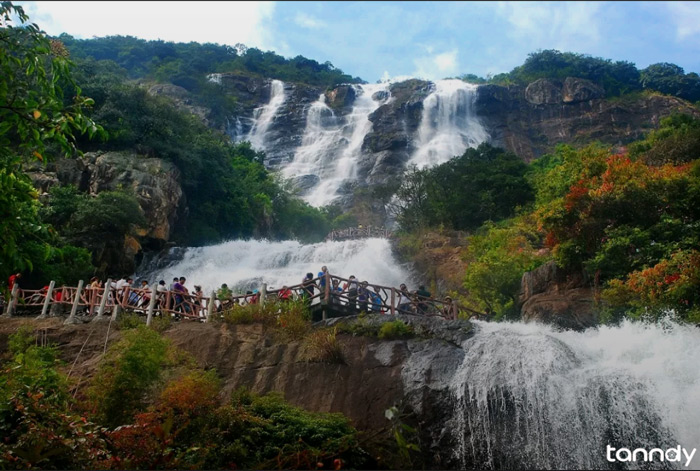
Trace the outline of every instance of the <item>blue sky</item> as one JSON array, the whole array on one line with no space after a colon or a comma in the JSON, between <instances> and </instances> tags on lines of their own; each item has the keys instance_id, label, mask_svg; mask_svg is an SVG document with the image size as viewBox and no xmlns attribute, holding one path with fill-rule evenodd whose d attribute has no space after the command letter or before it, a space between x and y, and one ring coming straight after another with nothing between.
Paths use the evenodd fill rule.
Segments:
<instances>
[{"instance_id":1,"label":"blue sky","mask_svg":"<svg viewBox=\"0 0 700 471\"><path fill-rule=\"evenodd\" d=\"M700 72L700 2L46 2L21 2L35 23L51 34L67 33L84 38L116 34L183 42L196 41L235 45L239 43L274 51L286 57L301 55L322 62L329 61L347 73L373 82L384 77L415 76L433 79L470 73L484 76L509 71L524 61L529 53L541 49L556 49L633 62L640 69L657 62L672 62L691 72Z\"/></svg>"}]
</instances>

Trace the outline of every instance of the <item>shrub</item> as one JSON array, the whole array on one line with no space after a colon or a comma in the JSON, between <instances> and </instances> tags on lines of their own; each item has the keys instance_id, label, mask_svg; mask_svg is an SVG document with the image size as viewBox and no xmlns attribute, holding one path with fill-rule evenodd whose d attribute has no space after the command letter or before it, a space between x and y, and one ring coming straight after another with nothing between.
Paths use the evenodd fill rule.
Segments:
<instances>
[{"instance_id":1,"label":"shrub","mask_svg":"<svg viewBox=\"0 0 700 471\"><path fill-rule=\"evenodd\" d=\"M118 319L117 324L118 329L124 331L136 328L142 325L145 325L145 321L136 313L132 311L125 311L120 314Z\"/></svg>"},{"instance_id":2,"label":"shrub","mask_svg":"<svg viewBox=\"0 0 700 471\"><path fill-rule=\"evenodd\" d=\"M147 402L147 393L161 377L161 368L173 360L169 356L169 342L153 330L141 325L136 328L126 331L122 339L111 347L102 361L94 378L89 393L90 398L95 407L98 418L107 426L114 427L128 423L138 410L143 410Z\"/></svg>"},{"instance_id":3,"label":"shrub","mask_svg":"<svg viewBox=\"0 0 700 471\"><path fill-rule=\"evenodd\" d=\"M0 469L86 469L102 467L100 463L108 458L104 438L98 426L71 411L73 402L68 390L68 379L57 369L60 365L55 347L37 346L30 328L24 328L10 336L9 343L12 359L3 366L0 378L0 436L4 437L0 442Z\"/></svg>"},{"instance_id":4,"label":"shrub","mask_svg":"<svg viewBox=\"0 0 700 471\"><path fill-rule=\"evenodd\" d=\"M338 328L319 329L315 330L308 335L304 341L304 357L309 361L316 361L341 364L346 364L345 355L342 346L337 337Z\"/></svg>"},{"instance_id":5,"label":"shrub","mask_svg":"<svg viewBox=\"0 0 700 471\"><path fill-rule=\"evenodd\" d=\"M413 327L399 320L384 323L379 330L378 337L385 340L409 338L414 336L415 334Z\"/></svg>"}]
</instances>

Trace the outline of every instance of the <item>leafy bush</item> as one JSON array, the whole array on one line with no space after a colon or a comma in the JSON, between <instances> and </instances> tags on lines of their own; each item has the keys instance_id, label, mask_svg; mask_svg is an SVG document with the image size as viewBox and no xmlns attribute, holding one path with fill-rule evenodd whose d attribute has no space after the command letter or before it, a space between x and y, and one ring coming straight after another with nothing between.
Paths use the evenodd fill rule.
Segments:
<instances>
[{"instance_id":1,"label":"leafy bush","mask_svg":"<svg viewBox=\"0 0 700 471\"><path fill-rule=\"evenodd\" d=\"M138 314L132 311L123 311L119 316L117 323L118 329L124 331L137 328L145 324L145 320Z\"/></svg>"},{"instance_id":2,"label":"leafy bush","mask_svg":"<svg viewBox=\"0 0 700 471\"><path fill-rule=\"evenodd\" d=\"M0 379L0 433L4 439L0 443L0 469L57 469L100 468L108 457L103 433L97 425L71 411L74 404L68 389L68 380L58 369L60 365L56 348L36 345L36 340L30 328L25 327L9 337L11 359L2 368Z\"/></svg>"},{"instance_id":3,"label":"leafy bush","mask_svg":"<svg viewBox=\"0 0 700 471\"><path fill-rule=\"evenodd\" d=\"M415 334L413 327L399 320L383 323L378 333L378 338L388 340L409 338L414 336Z\"/></svg>"},{"instance_id":4,"label":"leafy bush","mask_svg":"<svg viewBox=\"0 0 700 471\"><path fill-rule=\"evenodd\" d=\"M496 224L486 224L473 235L468 237L467 259L469 263L466 269L463 286L468 292L468 296L463 301L464 305L478 311L490 310L499 319L503 317L512 318L517 316L516 304L523 274L543 263L549 258L548 254L540 251L542 244L542 236L537 230L533 218L526 215Z\"/></svg>"},{"instance_id":5,"label":"leafy bush","mask_svg":"<svg viewBox=\"0 0 700 471\"><path fill-rule=\"evenodd\" d=\"M137 411L142 410L148 402L147 394L161 377L163 367L173 361L168 342L157 333L144 325L140 325L134 329L124 331L122 339L111 347L102 361L92 382L89 395L99 421L112 428L129 423Z\"/></svg>"}]
</instances>

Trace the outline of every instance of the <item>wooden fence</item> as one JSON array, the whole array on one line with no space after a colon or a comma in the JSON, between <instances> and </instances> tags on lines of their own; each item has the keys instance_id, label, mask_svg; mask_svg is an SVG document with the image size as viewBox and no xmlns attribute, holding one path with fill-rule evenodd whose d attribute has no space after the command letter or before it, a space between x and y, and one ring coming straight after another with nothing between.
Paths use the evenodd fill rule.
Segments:
<instances>
[{"instance_id":1,"label":"wooden fence","mask_svg":"<svg viewBox=\"0 0 700 471\"><path fill-rule=\"evenodd\" d=\"M41 310L38 318L59 315L70 306L70 312L65 324L81 322L76 316L88 317L95 321L106 319L108 313L114 321L121 311L129 310L147 316L146 324L150 325L154 315L169 316L206 321L211 315L249 304L283 301L287 299L304 297L312 308L322 309L324 320L328 311L336 310L351 314L363 311L386 314L403 314L442 317L448 319L456 319L460 313L481 316L479 312L459 306L454 301L420 296L398 288L366 283L360 280L351 280L326 273L326 274L300 284L270 290L265 283L257 294L234 295L219 300L213 291L209 296L200 296L167 290L153 292L153 288L143 289L126 286L121 291L114 288L111 280L107 280L108 289L101 287L84 287L82 279L76 287L55 287L53 280L48 287L38 290L23 290L15 283L4 317Z\"/></svg>"}]
</instances>

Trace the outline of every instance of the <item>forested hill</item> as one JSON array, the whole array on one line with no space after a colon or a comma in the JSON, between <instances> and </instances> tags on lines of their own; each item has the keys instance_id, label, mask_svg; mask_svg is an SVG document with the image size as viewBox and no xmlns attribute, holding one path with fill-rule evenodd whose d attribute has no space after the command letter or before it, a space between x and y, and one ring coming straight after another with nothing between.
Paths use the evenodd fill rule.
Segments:
<instances>
[{"instance_id":1,"label":"forested hill","mask_svg":"<svg viewBox=\"0 0 700 471\"><path fill-rule=\"evenodd\" d=\"M197 103L211 110L209 118L218 125L232 109L224 103L220 95L220 89L212 84L207 78L209 74L226 72L299 83L322 87L332 87L342 83L364 83L361 79L344 73L327 61L322 64L314 60L299 55L289 60L271 51L264 51L238 44L234 47L209 43L176 43L159 40L149 41L129 36L115 36L82 40L63 33L58 38L67 48L73 60L80 62L103 61L113 61L102 64L103 68L110 65L113 71L122 70L126 77L132 79L144 79L161 83L169 83L182 87L192 94Z\"/></svg>"}]
</instances>

